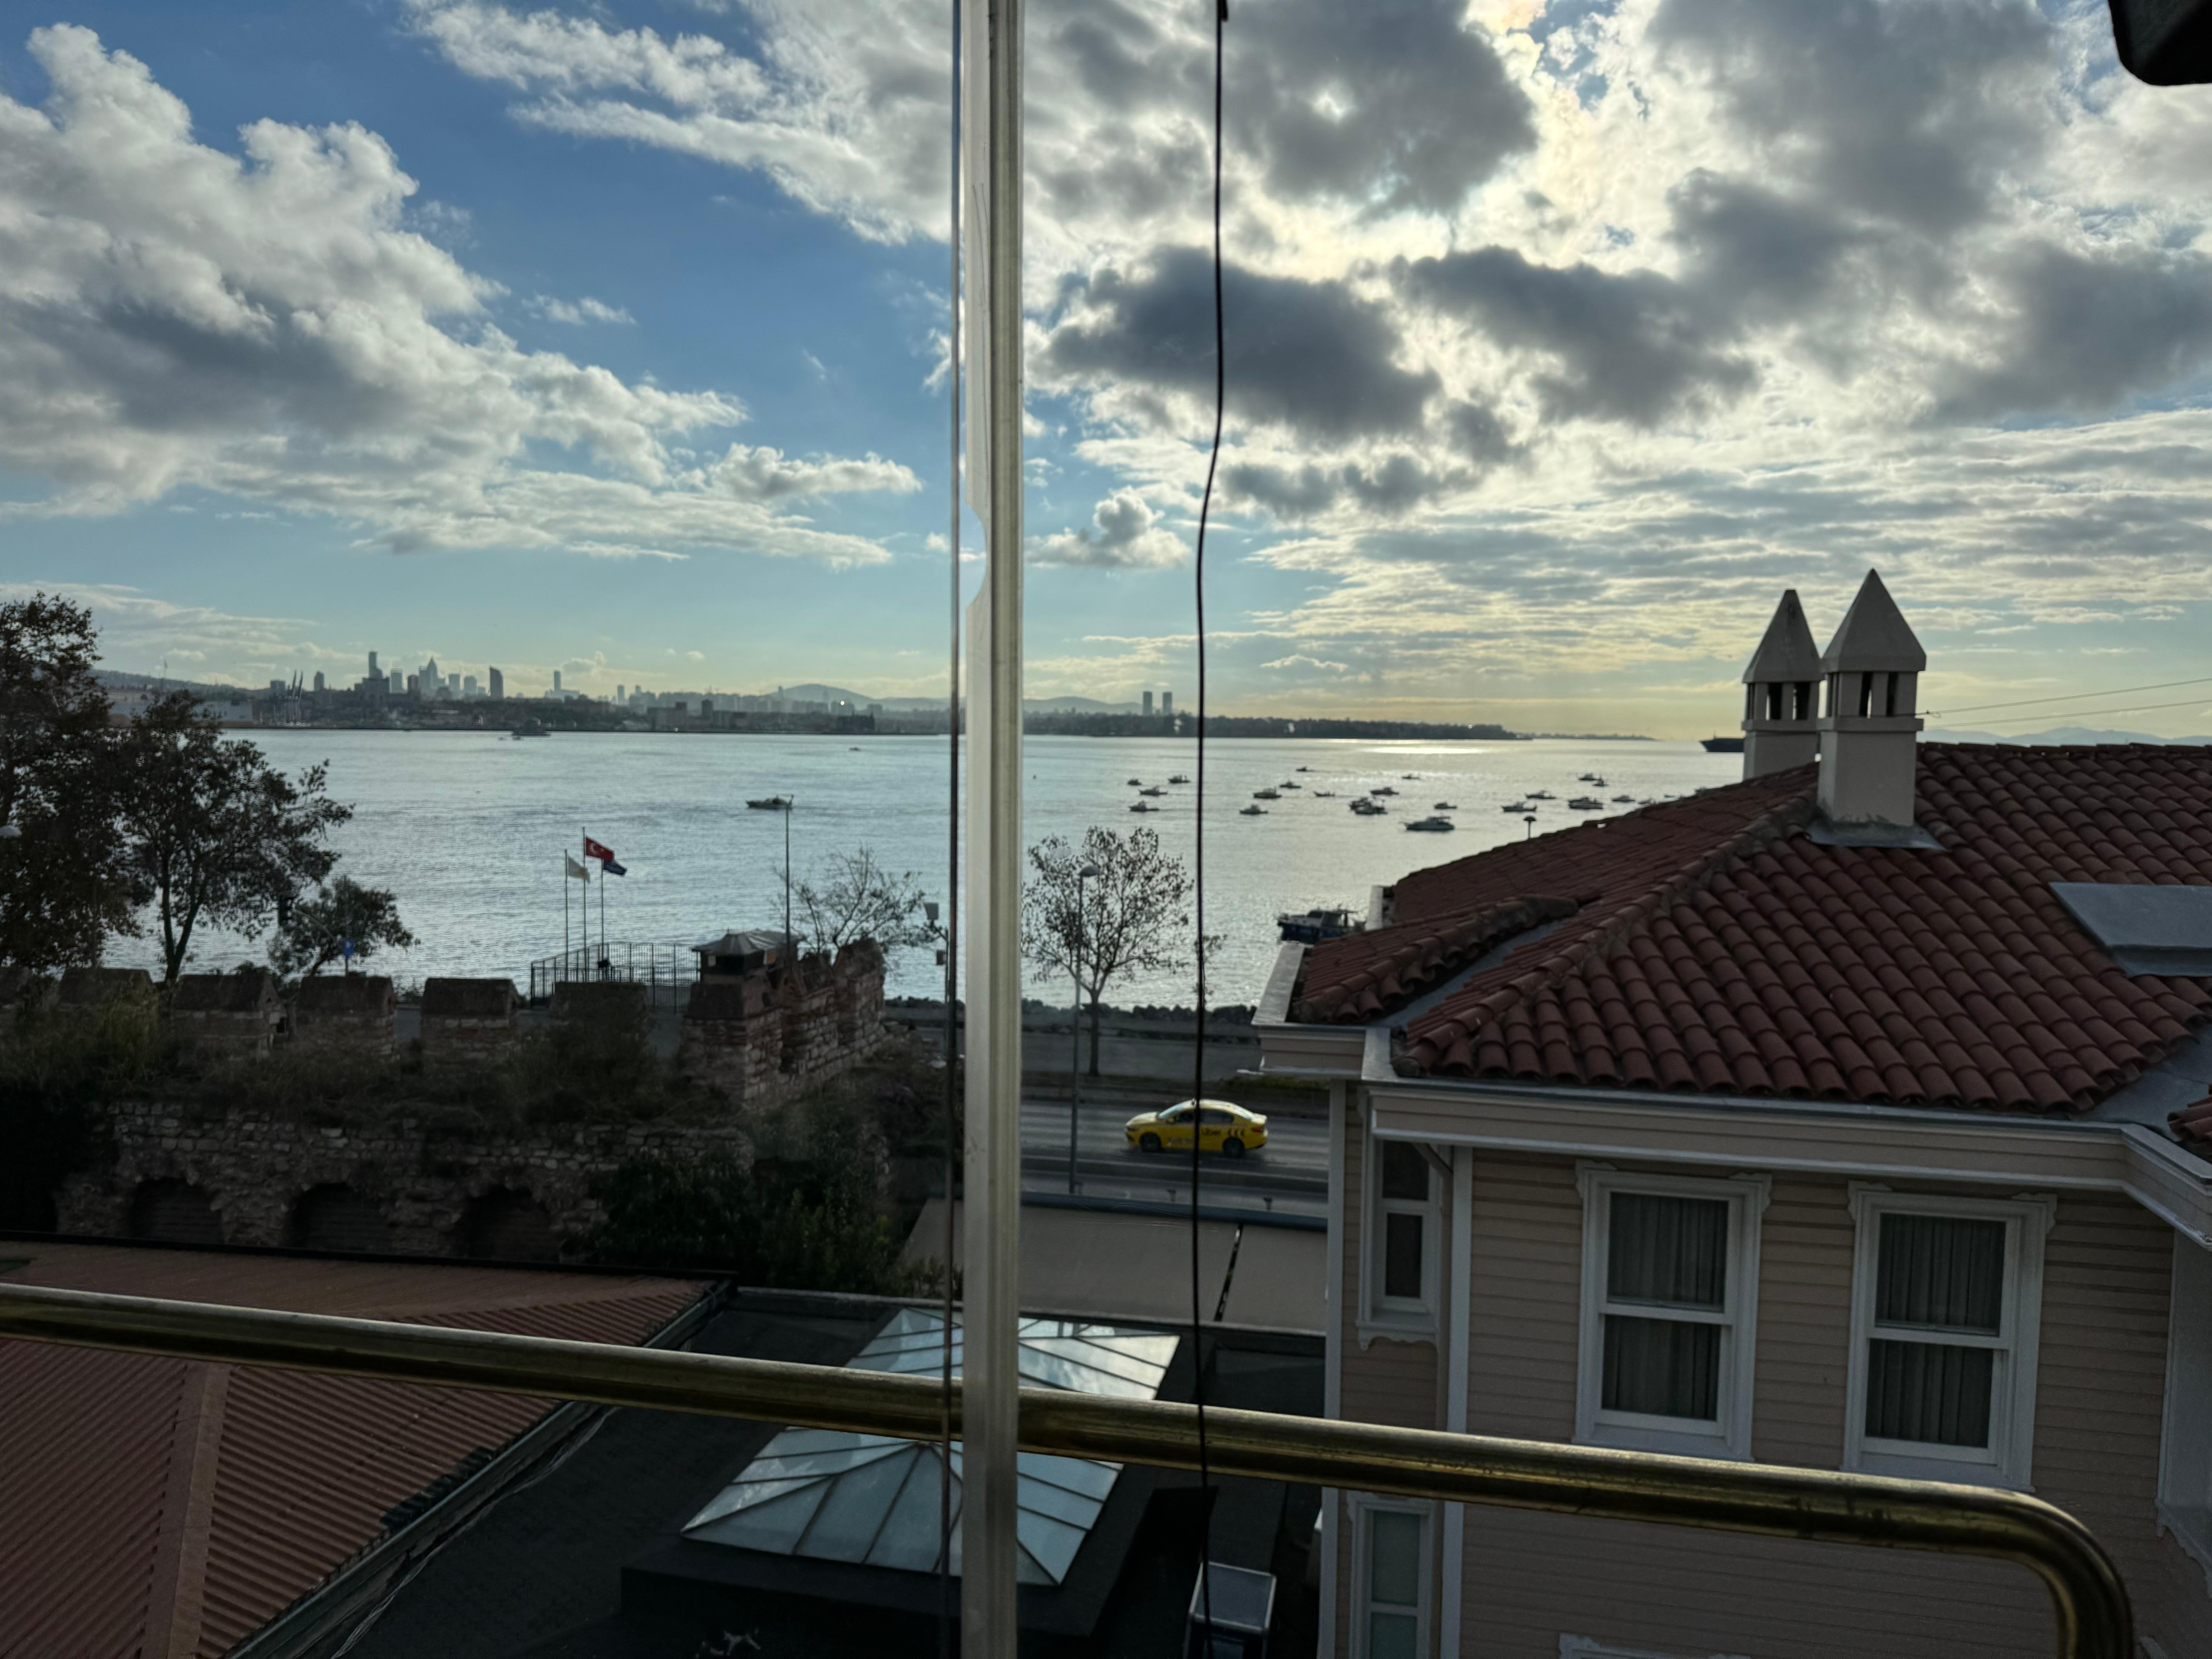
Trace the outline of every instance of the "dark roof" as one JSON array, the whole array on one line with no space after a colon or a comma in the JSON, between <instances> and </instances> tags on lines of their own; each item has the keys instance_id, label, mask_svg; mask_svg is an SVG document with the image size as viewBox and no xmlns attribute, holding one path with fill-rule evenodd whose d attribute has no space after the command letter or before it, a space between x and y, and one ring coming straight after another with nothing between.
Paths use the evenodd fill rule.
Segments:
<instances>
[{"instance_id":1,"label":"dark roof","mask_svg":"<svg viewBox=\"0 0 2212 1659\"><path fill-rule=\"evenodd\" d=\"M388 1012L393 1001L392 981L386 975L339 974L311 975L300 980L293 993L295 1012L312 1015L375 1014Z\"/></svg>"},{"instance_id":2,"label":"dark roof","mask_svg":"<svg viewBox=\"0 0 2212 1659\"><path fill-rule=\"evenodd\" d=\"M501 1018L510 1017L521 998L512 980L502 978L483 978L430 977L424 981L420 1010L425 1018Z\"/></svg>"},{"instance_id":3,"label":"dark roof","mask_svg":"<svg viewBox=\"0 0 2212 1659\"><path fill-rule=\"evenodd\" d=\"M1407 877L1396 887L1394 933L1441 931L1452 919L1529 895L1574 893L1581 907L1540 941L1482 970L1407 1024L1401 1069L1427 1075L2005 1110L2079 1112L2138 1077L2212 1018L2212 988L2204 979L2127 975L2051 892L2053 881L2212 884L2212 751L2198 746L1923 744L1918 752L1917 818L1943 850L1829 847L1811 837L1813 769L1801 769L1478 854ZM1326 945L1310 953L1307 975L1336 973Z\"/></svg>"},{"instance_id":4,"label":"dark roof","mask_svg":"<svg viewBox=\"0 0 2212 1659\"><path fill-rule=\"evenodd\" d=\"M172 1012L184 1013L251 1013L270 1012L276 1002L270 979L258 973L185 975L179 977L171 990Z\"/></svg>"},{"instance_id":5,"label":"dark roof","mask_svg":"<svg viewBox=\"0 0 2212 1659\"><path fill-rule=\"evenodd\" d=\"M65 969L60 980L58 1000L62 1006L94 1006L123 998L150 995L154 987L150 975L143 969L91 967L74 967Z\"/></svg>"},{"instance_id":6,"label":"dark roof","mask_svg":"<svg viewBox=\"0 0 2212 1659\"><path fill-rule=\"evenodd\" d=\"M502 1445L550 1409L541 1401L354 1378L252 1369L23 1341L0 1343L0 1443L9 1447L9 1503L0 1506L0 1631L23 1654L224 1653L389 1529L393 1511L477 1451ZM30 1242L9 1247L31 1261L7 1275L14 1282L624 1343L640 1342L671 1322L707 1288L701 1283L440 1263L354 1263L240 1254Z\"/></svg>"}]
</instances>

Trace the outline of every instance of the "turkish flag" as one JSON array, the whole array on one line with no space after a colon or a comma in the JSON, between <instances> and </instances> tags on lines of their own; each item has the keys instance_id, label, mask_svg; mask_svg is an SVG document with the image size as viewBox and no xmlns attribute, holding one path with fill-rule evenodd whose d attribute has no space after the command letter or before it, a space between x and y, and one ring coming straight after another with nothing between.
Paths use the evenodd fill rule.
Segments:
<instances>
[{"instance_id":1,"label":"turkish flag","mask_svg":"<svg viewBox=\"0 0 2212 1659\"><path fill-rule=\"evenodd\" d=\"M615 857L611 849L586 835L582 842L585 856L607 861L613 861Z\"/></svg>"}]
</instances>

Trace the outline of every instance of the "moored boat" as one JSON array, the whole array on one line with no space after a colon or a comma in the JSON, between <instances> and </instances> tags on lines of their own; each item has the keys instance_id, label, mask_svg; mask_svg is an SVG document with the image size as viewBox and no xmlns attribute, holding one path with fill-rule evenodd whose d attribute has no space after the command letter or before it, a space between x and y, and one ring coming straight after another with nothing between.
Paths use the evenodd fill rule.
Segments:
<instances>
[{"instance_id":1,"label":"moored boat","mask_svg":"<svg viewBox=\"0 0 2212 1659\"><path fill-rule=\"evenodd\" d=\"M1432 833L1450 832L1455 827L1449 819L1438 816L1430 816L1408 822L1405 827L1407 830Z\"/></svg>"}]
</instances>

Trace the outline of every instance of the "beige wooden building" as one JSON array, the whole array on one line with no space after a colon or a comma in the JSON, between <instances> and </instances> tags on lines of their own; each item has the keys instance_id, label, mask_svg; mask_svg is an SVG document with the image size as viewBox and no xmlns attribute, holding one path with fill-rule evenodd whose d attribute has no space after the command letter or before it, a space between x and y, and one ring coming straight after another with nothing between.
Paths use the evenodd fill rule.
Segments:
<instances>
[{"instance_id":1,"label":"beige wooden building","mask_svg":"<svg viewBox=\"0 0 2212 1659\"><path fill-rule=\"evenodd\" d=\"M1358 1420L2008 1486L2036 1493L2082 1518L2119 1563L2150 1659L2212 1659L2212 756L2202 748L1917 745L1918 643L1873 575L1823 654L1790 595L1747 673L1746 781L1418 872L1375 896L1364 933L1281 952L1257 1022L1269 1072L1327 1080L1332 1104L1328 1409ZM1339 1493L1323 1505L1322 1652L1340 1659L1469 1654L1506 1659L2041 1656L2054 1650L2049 1598L2027 1571L1995 1563Z\"/></svg>"}]
</instances>

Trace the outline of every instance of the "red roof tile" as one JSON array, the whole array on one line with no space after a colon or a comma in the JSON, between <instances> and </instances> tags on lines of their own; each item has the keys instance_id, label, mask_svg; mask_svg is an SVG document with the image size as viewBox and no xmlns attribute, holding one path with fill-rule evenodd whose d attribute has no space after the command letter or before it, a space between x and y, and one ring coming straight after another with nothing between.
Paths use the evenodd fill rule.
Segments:
<instances>
[{"instance_id":1,"label":"red roof tile","mask_svg":"<svg viewBox=\"0 0 2212 1659\"><path fill-rule=\"evenodd\" d=\"M0 1446L5 1446L8 1500L0 1510L0 1652L31 1655L224 1654L386 1531L384 1516L478 1448L498 1449L550 1409L548 1401L376 1381L217 1365L21 1341L0 1343ZM626 1343L644 1340L702 1293L701 1283L439 1264L356 1263L83 1245L26 1243L8 1248L33 1260L8 1276L15 1282Z\"/></svg>"},{"instance_id":2,"label":"red roof tile","mask_svg":"<svg viewBox=\"0 0 2212 1659\"><path fill-rule=\"evenodd\" d=\"M2212 884L2212 752L2193 746L2106 745L2071 748L1928 744L1919 750L1918 820L1943 846L1939 851L1821 846L1810 838L1812 769L1779 775L1473 856L1410 876L1396 887L1394 925L1358 940L1367 958L1387 959L1392 935L1444 937L1457 919L1534 894L1576 893L1581 908L1539 942L1512 953L1408 1023L1399 1060L1403 1070L1435 1075L2006 1110L2080 1112L2142 1074L2212 1016L2212 986L2203 979L2127 975L2057 901L2052 880ZM1344 978L1322 946L1307 974Z\"/></svg>"}]
</instances>

